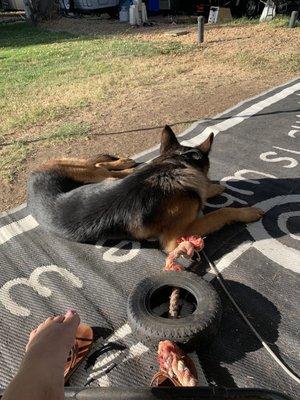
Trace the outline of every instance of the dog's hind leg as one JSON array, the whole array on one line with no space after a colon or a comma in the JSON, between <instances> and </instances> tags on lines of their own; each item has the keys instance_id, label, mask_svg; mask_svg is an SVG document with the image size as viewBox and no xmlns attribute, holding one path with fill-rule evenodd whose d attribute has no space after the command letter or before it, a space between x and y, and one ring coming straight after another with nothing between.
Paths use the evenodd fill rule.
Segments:
<instances>
[{"instance_id":1,"label":"dog's hind leg","mask_svg":"<svg viewBox=\"0 0 300 400\"><path fill-rule=\"evenodd\" d=\"M103 166L111 161L100 161L99 163L99 158L97 158L96 163L91 159L63 158L61 159L57 159L51 160L38 168L38 171L55 171L61 175L69 178L77 182L86 183L93 183L100 182L108 178L115 178L119 179L131 174L134 170L133 168L129 168L120 170L109 170ZM130 163L126 164L130 166Z\"/></svg>"},{"instance_id":2,"label":"dog's hind leg","mask_svg":"<svg viewBox=\"0 0 300 400\"><path fill-rule=\"evenodd\" d=\"M113 156L105 154L102 154L95 156L87 160L90 164L95 166L96 167L101 167L105 168L110 171L117 171L130 169L136 167L138 164L133 159L127 158L120 158Z\"/></svg>"}]
</instances>

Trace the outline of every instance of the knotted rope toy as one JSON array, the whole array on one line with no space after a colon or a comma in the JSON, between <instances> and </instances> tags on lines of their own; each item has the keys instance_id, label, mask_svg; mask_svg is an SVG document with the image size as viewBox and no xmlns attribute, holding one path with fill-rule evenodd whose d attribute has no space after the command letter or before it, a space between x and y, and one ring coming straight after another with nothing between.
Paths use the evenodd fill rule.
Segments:
<instances>
[{"instance_id":1,"label":"knotted rope toy","mask_svg":"<svg viewBox=\"0 0 300 400\"><path fill-rule=\"evenodd\" d=\"M182 256L190 258L194 256L195 250L201 250L204 246L204 242L202 238L197 236L188 236L186 237L182 237L176 240L178 245L173 251L169 253L168 257L167 257L165 266L163 270L166 271L174 271L179 272L184 270L184 267L180 264L176 262L176 259ZM170 298L169 311L169 316L172 318L177 318L178 316L180 290L180 288L173 288L171 294Z\"/></svg>"},{"instance_id":2,"label":"knotted rope toy","mask_svg":"<svg viewBox=\"0 0 300 400\"><path fill-rule=\"evenodd\" d=\"M191 370L193 369L192 362L179 348L176 344L168 340L160 341L158 348L158 360L161 372L165 374L178 386L185 386L190 387L197 386L197 380L194 376L195 372Z\"/></svg>"},{"instance_id":3,"label":"knotted rope toy","mask_svg":"<svg viewBox=\"0 0 300 400\"><path fill-rule=\"evenodd\" d=\"M182 386L197 386L197 380L195 377L196 371L190 371L193 369L193 365L191 361L176 344L168 340L160 341L158 348L158 360L161 371L177 382ZM189 258L193 257L195 251L201 250L204 246L203 238L196 236L188 236L177 239L178 246L171 252L169 254L166 260L164 271L174 271L179 272L184 270L184 267L175 261L181 256ZM178 318L178 314L180 294L180 288L173 288L170 296L169 315L172 318ZM191 367L189 369L188 363Z\"/></svg>"}]
</instances>

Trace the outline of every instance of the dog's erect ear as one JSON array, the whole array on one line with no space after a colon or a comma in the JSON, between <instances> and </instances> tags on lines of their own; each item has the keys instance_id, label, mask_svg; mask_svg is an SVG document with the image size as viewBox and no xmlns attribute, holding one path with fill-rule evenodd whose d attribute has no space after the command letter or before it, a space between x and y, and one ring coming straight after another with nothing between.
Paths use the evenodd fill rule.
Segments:
<instances>
[{"instance_id":1,"label":"dog's erect ear","mask_svg":"<svg viewBox=\"0 0 300 400\"><path fill-rule=\"evenodd\" d=\"M209 136L201 145L197 146L198 149L203 153L209 154L208 153L210 152L214 137L214 133L211 133Z\"/></svg>"},{"instance_id":2,"label":"dog's erect ear","mask_svg":"<svg viewBox=\"0 0 300 400\"><path fill-rule=\"evenodd\" d=\"M166 125L163 130L162 133L161 139L160 154L162 154L166 152L172 148L172 147L180 145L173 131L170 126Z\"/></svg>"}]
</instances>

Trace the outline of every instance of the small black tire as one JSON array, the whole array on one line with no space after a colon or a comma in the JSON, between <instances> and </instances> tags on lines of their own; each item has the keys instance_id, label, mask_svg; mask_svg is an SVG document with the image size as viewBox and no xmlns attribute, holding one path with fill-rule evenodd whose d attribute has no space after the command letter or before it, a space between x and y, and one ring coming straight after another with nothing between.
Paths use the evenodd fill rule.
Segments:
<instances>
[{"instance_id":1,"label":"small black tire","mask_svg":"<svg viewBox=\"0 0 300 400\"><path fill-rule=\"evenodd\" d=\"M263 9L264 5L263 4L260 0L246 0L245 3L245 13L246 17L250 19L258 17L261 13Z\"/></svg>"},{"instance_id":2,"label":"small black tire","mask_svg":"<svg viewBox=\"0 0 300 400\"><path fill-rule=\"evenodd\" d=\"M129 297L127 311L128 321L136 338L149 346L156 346L162 340L169 340L184 344L186 348L197 348L207 344L211 341L217 332L221 316L221 304L219 296L211 284L205 281L197 275L191 272L181 271L183 272L164 272L147 278L141 281L134 289ZM193 295L197 303L194 312L186 317L175 319L164 318L154 315L150 307L150 299L153 293L164 286L173 287L178 287L186 290Z\"/></svg>"},{"instance_id":3,"label":"small black tire","mask_svg":"<svg viewBox=\"0 0 300 400\"><path fill-rule=\"evenodd\" d=\"M108 9L107 13L111 19L113 19L117 20L119 17L119 8L117 7L112 7Z\"/></svg>"}]
</instances>

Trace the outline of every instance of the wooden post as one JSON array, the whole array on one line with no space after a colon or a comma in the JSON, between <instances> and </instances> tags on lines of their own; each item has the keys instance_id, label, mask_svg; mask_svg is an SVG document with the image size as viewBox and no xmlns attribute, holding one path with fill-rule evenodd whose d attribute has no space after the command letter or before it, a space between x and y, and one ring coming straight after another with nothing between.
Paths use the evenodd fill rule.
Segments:
<instances>
[{"instance_id":1,"label":"wooden post","mask_svg":"<svg viewBox=\"0 0 300 400\"><path fill-rule=\"evenodd\" d=\"M197 36L197 40L198 44L199 44L203 43L204 39L204 18L203 16L199 16L198 19L198 23Z\"/></svg>"},{"instance_id":2,"label":"wooden post","mask_svg":"<svg viewBox=\"0 0 300 400\"><path fill-rule=\"evenodd\" d=\"M53 19L59 16L59 5L58 1L54 0L23 0L25 12L26 19L35 25L42 20Z\"/></svg>"},{"instance_id":3,"label":"wooden post","mask_svg":"<svg viewBox=\"0 0 300 400\"><path fill-rule=\"evenodd\" d=\"M298 11L292 11L291 16L289 22L289 28L294 28L296 25L296 23L298 15Z\"/></svg>"},{"instance_id":4,"label":"wooden post","mask_svg":"<svg viewBox=\"0 0 300 400\"><path fill-rule=\"evenodd\" d=\"M28 21L34 24L36 23L35 18L34 11L31 3L30 0L23 0L24 7L25 11L25 16Z\"/></svg>"}]
</instances>

